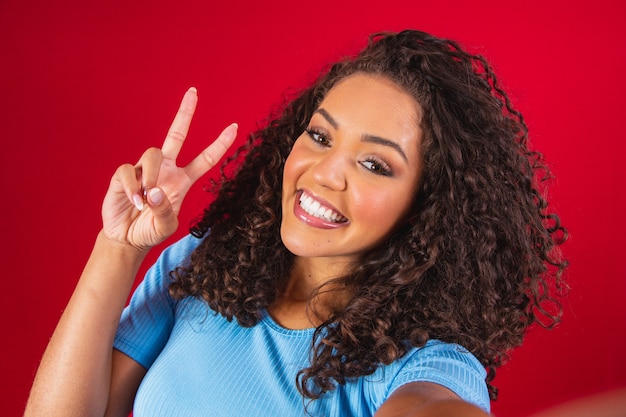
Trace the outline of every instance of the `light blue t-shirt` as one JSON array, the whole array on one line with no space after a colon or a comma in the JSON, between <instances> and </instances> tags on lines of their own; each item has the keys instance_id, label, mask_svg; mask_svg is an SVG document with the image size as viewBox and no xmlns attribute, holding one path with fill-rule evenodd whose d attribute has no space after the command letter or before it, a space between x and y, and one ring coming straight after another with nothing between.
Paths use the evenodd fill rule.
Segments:
<instances>
[{"instance_id":1,"label":"light blue t-shirt","mask_svg":"<svg viewBox=\"0 0 626 417\"><path fill-rule=\"evenodd\" d=\"M250 328L241 327L235 320L230 322L210 309L205 302L191 297L180 301L174 300L168 294L169 272L184 261L201 240L188 236L165 250L135 292L128 307L124 310L114 346L148 369L136 396L133 413L135 417L152 416L250 416L325 416L372 416L395 389L408 382L427 381L445 386L467 401L489 411L490 405L485 379L485 370L473 355L460 346L431 340L422 348L415 348L390 365L381 365L373 374L351 380L313 401L303 398L296 388L296 373L309 365L309 356L314 329L292 330L281 327L266 313L258 324Z\"/></svg>"}]
</instances>

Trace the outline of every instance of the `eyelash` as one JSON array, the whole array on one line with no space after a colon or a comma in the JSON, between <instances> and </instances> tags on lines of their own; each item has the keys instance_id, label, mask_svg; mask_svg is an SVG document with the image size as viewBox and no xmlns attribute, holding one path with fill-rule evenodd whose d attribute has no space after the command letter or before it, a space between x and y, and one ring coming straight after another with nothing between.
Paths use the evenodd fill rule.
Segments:
<instances>
[{"instance_id":1,"label":"eyelash","mask_svg":"<svg viewBox=\"0 0 626 417\"><path fill-rule=\"evenodd\" d=\"M312 140L317 144L321 146L328 146L329 141L324 133L313 128L306 128L305 131L311 139Z\"/></svg>"},{"instance_id":2,"label":"eyelash","mask_svg":"<svg viewBox=\"0 0 626 417\"><path fill-rule=\"evenodd\" d=\"M374 174L382 176L391 176L394 174L388 164L381 159L374 157L369 157L359 163L367 170ZM313 128L306 128L305 131L313 142L320 146L329 146L330 141L329 141L324 133Z\"/></svg>"},{"instance_id":3,"label":"eyelash","mask_svg":"<svg viewBox=\"0 0 626 417\"><path fill-rule=\"evenodd\" d=\"M389 166L383 161L377 158L370 157L365 160L359 163L367 169L375 174L383 176L387 176L389 177L393 175L393 174ZM367 164L372 164L373 167L368 167Z\"/></svg>"}]
</instances>

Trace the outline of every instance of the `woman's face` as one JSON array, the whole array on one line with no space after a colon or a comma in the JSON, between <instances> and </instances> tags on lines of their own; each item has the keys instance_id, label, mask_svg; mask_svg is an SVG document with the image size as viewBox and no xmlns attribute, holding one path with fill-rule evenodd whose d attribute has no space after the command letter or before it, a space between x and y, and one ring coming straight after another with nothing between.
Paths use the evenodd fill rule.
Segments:
<instances>
[{"instance_id":1,"label":"woman's face","mask_svg":"<svg viewBox=\"0 0 626 417\"><path fill-rule=\"evenodd\" d=\"M417 102L397 85L385 77L358 73L342 80L332 88L313 115L305 132L297 139L285 164L283 183L281 237L286 247L296 256L341 258L348 261L356 259L382 242L404 221L414 199L420 177L422 162L420 151L421 131L419 127L421 110Z\"/></svg>"}]
</instances>

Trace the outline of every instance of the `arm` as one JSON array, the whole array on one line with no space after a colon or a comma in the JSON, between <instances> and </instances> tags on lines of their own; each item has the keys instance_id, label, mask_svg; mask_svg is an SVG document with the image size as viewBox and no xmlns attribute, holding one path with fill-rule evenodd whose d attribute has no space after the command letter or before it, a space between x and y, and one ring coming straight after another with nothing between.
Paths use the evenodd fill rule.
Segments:
<instances>
[{"instance_id":1,"label":"arm","mask_svg":"<svg viewBox=\"0 0 626 417\"><path fill-rule=\"evenodd\" d=\"M93 250L72 296L48 345L36 376L26 408L25 416L116 416L126 416L130 411L136 390L146 371L135 361L112 348L113 341L122 311L140 265L150 248L162 242L174 232L178 225L177 217L183 200L191 185L216 163L232 143L236 135L236 124L226 128L218 138L186 167L176 167L176 160L188 130L197 100L195 89L191 89L186 93L161 150L154 148L147 150L136 165L123 165L115 172L102 206L103 228L96 240Z\"/></svg>"},{"instance_id":2,"label":"arm","mask_svg":"<svg viewBox=\"0 0 626 417\"><path fill-rule=\"evenodd\" d=\"M479 408L462 400L450 390L440 385L427 382L413 382L404 385L395 390L391 396L387 399L376 413L374 417L487 417L490 415Z\"/></svg>"},{"instance_id":3,"label":"arm","mask_svg":"<svg viewBox=\"0 0 626 417\"><path fill-rule=\"evenodd\" d=\"M110 241L102 232L98 235L93 251L77 286L50 341L43 358L32 389L25 415L71 415L103 415L107 402L112 370L112 343L119 318L136 273L145 253ZM138 382L143 375L143 369L136 363L129 371L127 377Z\"/></svg>"}]
</instances>

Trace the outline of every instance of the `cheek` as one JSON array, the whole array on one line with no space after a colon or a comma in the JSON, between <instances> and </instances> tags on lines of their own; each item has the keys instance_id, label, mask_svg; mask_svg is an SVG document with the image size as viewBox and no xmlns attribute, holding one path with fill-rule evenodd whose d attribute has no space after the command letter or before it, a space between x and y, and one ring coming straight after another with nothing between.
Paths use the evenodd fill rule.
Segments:
<instances>
[{"instance_id":1,"label":"cheek","mask_svg":"<svg viewBox=\"0 0 626 417\"><path fill-rule=\"evenodd\" d=\"M285 162L283 170L283 188L286 189L293 185L295 174L295 167L294 158L292 158L290 153L290 155Z\"/></svg>"},{"instance_id":2,"label":"cheek","mask_svg":"<svg viewBox=\"0 0 626 417\"><path fill-rule=\"evenodd\" d=\"M297 179L304 169L303 167L306 165L306 160L303 154L300 145L299 147L297 141L285 162L283 170L283 188L292 187L294 186Z\"/></svg>"},{"instance_id":3,"label":"cheek","mask_svg":"<svg viewBox=\"0 0 626 417\"><path fill-rule=\"evenodd\" d=\"M372 190L366 193L360 193L358 201L355 198L355 203L354 207L358 216L373 227L379 231L382 229L392 229L404 219L410 209L412 201L412 194L403 188L400 189L387 187L382 189Z\"/></svg>"},{"instance_id":4,"label":"cheek","mask_svg":"<svg viewBox=\"0 0 626 417\"><path fill-rule=\"evenodd\" d=\"M394 206L395 204L387 193L378 193L374 192L366 196L362 196L355 205L355 208L360 218L368 220L374 225L378 223L384 223L388 215L389 208Z\"/></svg>"}]
</instances>

